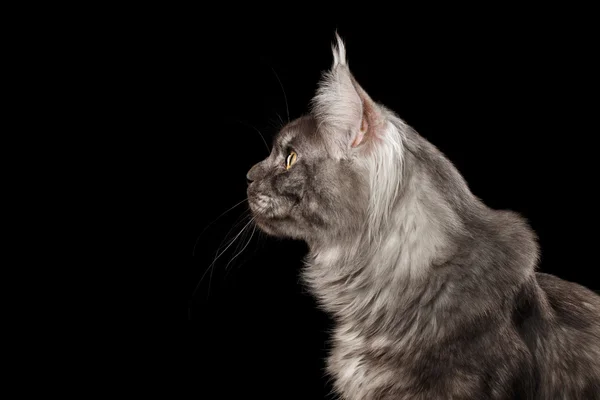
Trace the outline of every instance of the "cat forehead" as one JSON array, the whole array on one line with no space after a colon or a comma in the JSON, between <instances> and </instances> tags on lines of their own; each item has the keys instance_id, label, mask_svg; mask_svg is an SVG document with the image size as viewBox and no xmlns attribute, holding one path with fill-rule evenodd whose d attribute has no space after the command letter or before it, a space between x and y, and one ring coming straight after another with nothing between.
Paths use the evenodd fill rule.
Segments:
<instances>
[{"instance_id":1,"label":"cat forehead","mask_svg":"<svg viewBox=\"0 0 600 400\"><path fill-rule=\"evenodd\" d=\"M282 147L287 145L296 138L303 139L307 139L313 137L316 130L316 124L315 119L309 116L301 117L289 123L281 129L277 136L276 142Z\"/></svg>"}]
</instances>

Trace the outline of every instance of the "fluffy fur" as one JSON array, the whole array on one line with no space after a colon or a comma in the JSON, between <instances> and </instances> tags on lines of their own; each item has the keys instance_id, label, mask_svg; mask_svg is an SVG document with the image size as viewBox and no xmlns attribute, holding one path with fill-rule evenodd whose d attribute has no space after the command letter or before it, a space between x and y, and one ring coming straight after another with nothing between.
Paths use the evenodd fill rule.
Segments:
<instances>
[{"instance_id":1,"label":"fluffy fur","mask_svg":"<svg viewBox=\"0 0 600 400\"><path fill-rule=\"evenodd\" d=\"M386 108L374 102L350 74L343 44L338 36L333 66L324 76L313 101L311 113L288 124L277 137L272 154L249 171L248 202L259 227L270 234L305 240L310 248L303 277L325 310L333 314L336 324L328 367L338 394L344 399L600 399L600 298L589 289L535 271L539 255L536 237L524 219L512 212L490 209L472 194L456 169L438 150ZM297 162L286 170L285 160L292 149L297 153Z\"/></svg>"}]
</instances>

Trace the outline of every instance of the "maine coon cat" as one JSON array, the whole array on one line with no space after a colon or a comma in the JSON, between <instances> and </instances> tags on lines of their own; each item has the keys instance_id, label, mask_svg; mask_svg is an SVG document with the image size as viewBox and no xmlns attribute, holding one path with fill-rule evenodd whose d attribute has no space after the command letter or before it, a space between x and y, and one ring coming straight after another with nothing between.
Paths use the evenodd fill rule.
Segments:
<instances>
[{"instance_id":1,"label":"maine coon cat","mask_svg":"<svg viewBox=\"0 0 600 400\"><path fill-rule=\"evenodd\" d=\"M373 101L354 79L347 65L344 43L337 37L333 65L320 82L310 113L291 122L278 133L271 154L248 172L248 203L258 226L268 234L305 240L310 248L303 277L324 309L333 315L336 324L327 368L338 394L342 399L600 399L600 297L585 287L535 271L539 254L535 234L523 218L513 212L490 209L472 194L456 168L433 146L387 108Z\"/></svg>"}]
</instances>

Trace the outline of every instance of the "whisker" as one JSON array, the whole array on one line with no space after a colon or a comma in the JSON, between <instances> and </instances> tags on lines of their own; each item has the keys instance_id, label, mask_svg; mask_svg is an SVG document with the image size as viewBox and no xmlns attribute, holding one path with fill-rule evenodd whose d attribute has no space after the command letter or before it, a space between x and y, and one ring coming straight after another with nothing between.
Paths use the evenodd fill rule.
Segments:
<instances>
[{"instance_id":1,"label":"whisker","mask_svg":"<svg viewBox=\"0 0 600 400\"><path fill-rule=\"evenodd\" d=\"M216 255L220 252L223 247L224 243L231 232L238 226L248 220L250 211L251 210L247 210L241 217L240 221L236 222L229 230L223 239L220 243L215 253ZM217 255L212 264L208 267L207 271L210 270L209 280L208 295L210 294L210 288L212 280L212 276L214 271L214 265L216 261ZM224 253L228 249L231 244L233 244L239 235L238 235L225 244L228 247L222 252ZM245 227L243 227L239 233L245 232ZM206 270L199 282L199 284L201 283L203 278L206 272ZM236 248L236 252L239 247L239 242Z\"/></svg>"},{"instance_id":2,"label":"whisker","mask_svg":"<svg viewBox=\"0 0 600 400\"><path fill-rule=\"evenodd\" d=\"M288 120L288 124L290 122L289 109L288 105L287 98L286 94L280 79L275 70L272 66L271 69L275 75L278 81L283 93L286 107L286 111Z\"/></svg>"},{"instance_id":3,"label":"whisker","mask_svg":"<svg viewBox=\"0 0 600 400\"><path fill-rule=\"evenodd\" d=\"M245 198L239 202L221 214L204 228L197 238L193 248L192 256L195 256L195 251L199 240L203 233L218 220L226 214L246 201L246 198Z\"/></svg>"},{"instance_id":4,"label":"whisker","mask_svg":"<svg viewBox=\"0 0 600 400\"><path fill-rule=\"evenodd\" d=\"M285 125L285 123L281 117L277 112L276 114L278 118L270 118L268 122L271 127L276 131L280 131Z\"/></svg>"},{"instance_id":5,"label":"whisker","mask_svg":"<svg viewBox=\"0 0 600 400\"><path fill-rule=\"evenodd\" d=\"M277 116L281 125L279 126L274 126L275 128L279 130L279 129L285 125L285 123L281 116L280 117L279 113L275 112L275 113Z\"/></svg>"},{"instance_id":6,"label":"whisker","mask_svg":"<svg viewBox=\"0 0 600 400\"><path fill-rule=\"evenodd\" d=\"M226 241L227 238L232 231L234 229L242 223L246 221L250 215L249 216L250 209L238 216L239 221L238 221L232 226L224 237L219 244L215 254L218 254ZM195 294L204 278L209 269L211 272L209 279L209 289L212 279L213 265L216 260L215 258L208 268L207 268L202 276L199 280L192 294L192 299L195 295ZM235 239L234 237L228 244L232 244Z\"/></svg>"},{"instance_id":7,"label":"whisker","mask_svg":"<svg viewBox=\"0 0 600 400\"><path fill-rule=\"evenodd\" d=\"M194 297L201 283L206 275L213 267L218 260L231 246L235 241L253 221L254 219L253 216L250 220L242 229L229 243L219 254L219 249L217 250L217 254L213 261L206 270L201 277L193 293L192 292L192 297ZM210 281L209 283L209 293L210 291Z\"/></svg>"},{"instance_id":8,"label":"whisker","mask_svg":"<svg viewBox=\"0 0 600 400\"><path fill-rule=\"evenodd\" d=\"M227 239L230 233L237 227L241 224L245 222L251 217L250 212L250 210L248 210L238 217L239 221L236 222L229 230L223 239L220 243L217 249L216 253L220 253L219 252L224 245L224 244L223 244ZM227 244L232 243L235 238L228 243L224 246L227 246Z\"/></svg>"},{"instance_id":9,"label":"whisker","mask_svg":"<svg viewBox=\"0 0 600 400\"><path fill-rule=\"evenodd\" d=\"M245 235L247 227L253 222L253 217L241 230L230 242L224 250L214 259L212 264L209 267L210 271L208 288L207 293L207 299L209 295L210 297L210 289L212 280L212 276L213 274L216 261L225 253L238 238L239 236L243 234ZM239 241L236 247L236 252L239 247ZM216 251L218 252L220 248Z\"/></svg>"},{"instance_id":10,"label":"whisker","mask_svg":"<svg viewBox=\"0 0 600 400\"><path fill-rule=\"evenodd\" d=\"M236 119L231 120L254 130L255 131L259 134L269 154L271 153L271 151L263 135L259 129L249 123Z\"/></svg>"},{"instance_id":11,"label":"whisker","mask_svg":"<svg viewBox=\"0 0 600 400\"><path fill-rule=\"evenodd\" d=\"M240 239L236 245L234 251L233 249L233 253L237 253L239 251L240 247L242 247L244 242L246 241L248 234L248 230L245 230Z\"/></svg>"},{"instance_id":12,"label":"whisker","mask_svg":"<svg viewBox=\"0 0 600 400\"><path fill-rule=\"evenodd\" d=\"M251 241L253 236L256 229L256 225L254 226L253 227L252 232L245 246L231 259L225 267L226 270L228 267L234 259L240 255L247 247Z\"/></svg>"},{"instance_id":13,"label":"whisker","mask_svg":"<svg viewBox=\"0 0 600 400\"><path fill-rule=\"evenodd\" d=\"M254 224L254 228L253 230L250 238L248 244L250 244L250 242L253 238L254 233L256 233L256 238L255 243L254 250L253 254L255 255L260 245L264 245L264 240L266 236L262 236L265 234L259 229L256 229L258 225ZM229 275L233 268L229 268L226 272L224 276L225 280ZM248 260L245 260L240 263L242 264L237 265L238 268L242 267L247 261ZM241 250L244 251L244 249Z\"/></svg>"}]
</instances>

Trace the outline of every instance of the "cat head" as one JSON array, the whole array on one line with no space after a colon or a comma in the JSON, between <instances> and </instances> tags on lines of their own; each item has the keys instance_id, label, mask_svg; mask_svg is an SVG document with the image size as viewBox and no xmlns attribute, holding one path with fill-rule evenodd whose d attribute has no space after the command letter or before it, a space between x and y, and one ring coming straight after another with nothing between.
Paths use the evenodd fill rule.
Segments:
<instances>
[{"instance_id":1,"label":"cat head","mask_svg":"<svg viewBox=\"0 0 600 400\"><path fill-rule=\"evenodd\" d=\"M342 40L336 34L337 44L332 47L334 60L332 68L324 74L312 103L311 112L285 125L276 136L271 154L264 160L253 166L247 174L249 184L247 192L249 205L259 227L269 234L315 242L348 236L363 235L374 237L385 225L401 184L403 160L403 122L382 106L376 104L356 81L349 69Z\"/></svg>"}]
</instances>

